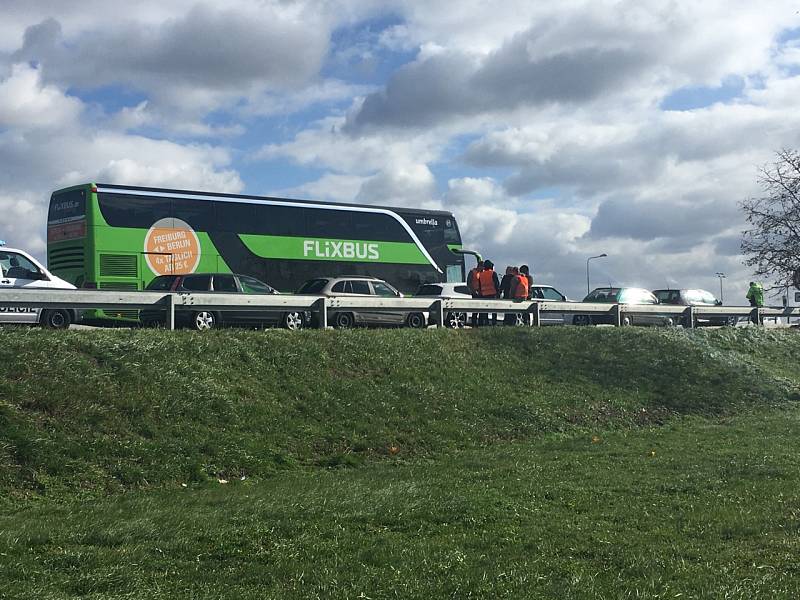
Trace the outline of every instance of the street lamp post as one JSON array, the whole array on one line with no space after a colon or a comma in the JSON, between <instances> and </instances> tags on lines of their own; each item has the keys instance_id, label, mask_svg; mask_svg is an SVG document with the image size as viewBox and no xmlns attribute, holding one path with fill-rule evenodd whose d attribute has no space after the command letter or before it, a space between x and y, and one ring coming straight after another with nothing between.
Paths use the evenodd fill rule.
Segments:
<instances>
[{"instance_id":1,"label":"street lamp post","mask_svg":"<svg viewBox=\"0 0 800 600\"><path fill-rule=\"evenodd\" d=\"M590 286L589 265L589 261L593 259L607 257L606 253L598 255L589 257L586 262L586 266L587 288L587 296L590 292Z\"/></svg>"},{"instance_id":2,"label":"street lamp post","mask_svg":"<svg viewBox=\"0 0 800 600\"><path fill-rule=\"evenodd\" d=\"M720 290L720 302L724 304L723 289L723 279L727 277L726 276L725 273L721 272L716 272L715 275L719 278Z\"/></svg>"}]
</instances>

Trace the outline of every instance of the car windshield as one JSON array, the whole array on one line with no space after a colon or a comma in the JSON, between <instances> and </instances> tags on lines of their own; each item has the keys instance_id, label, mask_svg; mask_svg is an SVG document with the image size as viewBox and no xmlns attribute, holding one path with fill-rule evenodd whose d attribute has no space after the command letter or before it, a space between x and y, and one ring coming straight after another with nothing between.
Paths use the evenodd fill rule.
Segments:
<instances>
[{"instance_id":1,"label":"car windshield","mask_svg":"<svg viewBox=\"0 0 800 600\"><path fill-rule=\"evenodd\" d=\"M584 300L586 302L616 302L619 289L615 288L598 288L590 293Z\"/></svg>"},{"instance_id":2,"label":"car windshield","mask_svg":"<svg viewBox=\"0 0 800 600\"><path fill-rule=\"evenodd\" d=\"M692 289L685 292L687 302L691 304L716 305L717 301L711 293L704 290Z\"/></svg>"},{"instance_id":3,"label":"car windshield","mask_svg":"<svg viewBox=\"0 0 800 600\"><path fill-rule=\"evenodd\" d=\"M657 300L649 291L637 288L630 288L622 290L619 296L619 302L625 304L656 304Z\"/></svg>"},{"instance_id":4,"label":"car windshield","mask_svg":"<svg viewBox=\"0 0 800 600\"><path fill-rule=\"evenodd\" d=\"M670 304L681 304L681 299L680 290L658 290L653 293L661 303Z\"/></svg>"},{"instance_id":5,"label":"car windshield","mask_svg":"<svg viewBox=\"0 0 800 600\"><path fill-rule=\"evenodd\" d=\"M271 294L275 293L275 290L263 282L250 276L239 275L239 279L244 293L249 294Z\"/></svg>"},{"instance_id":6,"label":"car windshield","mask_svg":"<svg viewBox=\"0 0 800 600\"><path fill-rule=\"evenodd\" d=\"M312 294L321 292L322 290L329 281L326 279L312 279L302 284L296 293L301 294Z\"/></svg>"},{"instance_id":7,"label":"car windshield","mask_svg":"<svg viewBox=\"0 0 800 600\"><path fill-rule=\"evenodd\" d=\"M566 297L555 289L550 287L536 287L534 289L535 297L541 299L556 301L564 301Z\"/></svg>"},{"instance_id":8,"label":"car windshield","mask_svg":"<svg viewBox=\"0 0 800 600\"><path fill-rule=\"evenodd\" d=\"M377 296L386 297L397 297L398 295L396 290L386 283L377 281L372 283L374 289Z\"/></svg>"},{"instance_id":9,"label":"car windshield","mask_svg":"<svg viewBox=\"0 0 800 600\"><path fill-rule=\"evenodd\" d=\"M164 290L170 290L177 276L173 275L166 275L164 276L159 276L155 278L147 285L146 289L149 290L163 291Z\"/></svg>"},{"instance_id":10,"label":"car windshield","mask_svg":"<svg viewBox=\"0 0 800 600\"><path fill-rule=\"evenodd\" d=\"M440 285L427 284L420 286L416 293L416 296L438 296L442 294L443 289Z\"/></svg>"}]
</instances>

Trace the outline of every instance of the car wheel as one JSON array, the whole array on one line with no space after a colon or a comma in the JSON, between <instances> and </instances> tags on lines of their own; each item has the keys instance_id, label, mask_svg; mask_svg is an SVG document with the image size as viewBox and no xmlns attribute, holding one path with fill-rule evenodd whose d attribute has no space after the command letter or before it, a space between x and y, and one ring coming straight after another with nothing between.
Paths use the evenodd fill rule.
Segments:
<instances>
[{"instance_id":1,"label":"car wheel","mask_svg":"<svg viewBox=\"0 0 800 600\"><path fill-rule=\"evenodd\" d=\"M725 323L724 326L731 327L735 327L738 323L738 317L734 316L730 316L725 319Z\"/></svg>"},{"instance_id":2,"label":"car wheel","mask_svg":"<svg viewBox=\"0 0 800 600\"><path fill-rule=\"evenodd\" d=\"M573 315L573 325L578 326L586 326L590 325L590 319L588 315Z\"/></svg>"},{"instance_id":3,"label":"car wheel","mask_svg":"<svg viewBox=\"0 0 800 600\"><path fill-rule=\"evenodd\" d=\"M514 325L518 327L524 326L528 325L526 317L527 315L524 313L515 313L514 317L515 317Z\"/></svg>"},{"instance_id":4,"label":"car wheel","mask_svg":"<svg viewBox=\"0 0 800 600\"><path fill-rule=\"evenodd\" d=\"M192 314L191 324L192 328L198 331L206 331L215 328L218 324L216 314L210 311L199 311Z\"/></svg>"},{"instance_id":5,"label":"car wheel","mask_svg":"<svg viewBox=\"0 0 800 600\"><path fill-rule=\"evenodd\" d=\"M305 324L303 315L299 312L288 312L283 315L282 322L282 326L287 329L294 331L302 330Z\"/></svg>"},{"instance_id":6,"label":"car wheel","mask_svg":"<svg viewBox=\"0 0 800 600\"><path fill-rule=\"evenodd\" d=\"M620 321L622 326L632 326L633 324L633 320L631 316L630 315L626 315L622 317L621 321Z\"/></svg>"},{"instance_id":7,"label":"car wheel","mask_svg":"<svg viewBox=\"0 0 800 600\"><path fill-rule=\"evenodd\" d=\"M337 313L334 319L334 327L338 329L348 329L353 327L355 323L354 315L352 313L340 312L342 313Z\"/></svg>"},{"instance_id":8,"label":"car wheel","mask_svg":"<svg viewBox=\"0 0 800 600\"><path fill-rule=\"evenodd\" d=\"M462 312L448 312L445 317L445 324L448 328L452 328L456 329L465 327L467 322L467 314Z\"/></svg>"},{"instance_id":9,"label":"car wheel","mask_svg":"<svg viewBox=\"0 0 800 600\"><path fill-rule=\"evenodd\" d=\"M422 328L426 327L426 321L425 316L421 313L410 313L406 320L406 325L411 328Z\"/></svg>"},{"instance_id":10,"label":"car wheel","mask_svg":"<svg viewBox=\"0 0 800 600\"><path fill-rule=\"evenodd\" d=\"M70 312L64 310L47 310L43 312L40 321L42 326L49 329L67 329L71 322Z\"/></svg>"}]
</instances>

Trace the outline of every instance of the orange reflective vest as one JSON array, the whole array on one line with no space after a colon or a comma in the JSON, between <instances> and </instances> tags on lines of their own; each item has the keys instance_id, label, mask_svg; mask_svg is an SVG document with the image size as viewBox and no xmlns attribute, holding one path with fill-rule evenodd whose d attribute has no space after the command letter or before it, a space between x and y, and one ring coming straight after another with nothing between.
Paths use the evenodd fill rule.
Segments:
<instances>
[{"instance_id":1,"label":"orange reflective vest","mask_svg":"<svg viewBox=\"0 0 800 600\"><path fill-rule=\"evenodd\" d=\"M497 297L497 290L494 283L494 270L487 268L483 268L485 269L478 274L479 288L479 293L481 297Z\"/></svg>"},{"instance_id":2,"label":"orange reflective vest","mask_svg":"<svg viewBox=\"0 0 800 600\"><path fill-rule=\"evenodd\" d=\"M527 300L529 293L529 279L523 274L515 276L515 284L513 295L513 299L523 300Z\"/></svg>"}]
</instances>

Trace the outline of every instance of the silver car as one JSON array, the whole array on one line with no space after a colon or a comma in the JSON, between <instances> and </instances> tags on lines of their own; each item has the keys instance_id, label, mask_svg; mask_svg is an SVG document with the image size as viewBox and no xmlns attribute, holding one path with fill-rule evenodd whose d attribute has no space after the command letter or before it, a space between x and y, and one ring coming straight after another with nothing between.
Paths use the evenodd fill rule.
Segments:
<instances>
[{"instance_id":1,"label":"silver car","mask_svg":"<svg viewBox=\"0 0 800 600\"><path fill-rule=\"evenodd\" d=\"M365 276L344 276L340 277L320 277L309 280L302 284L295 293L305 295L316 295L328 297L344 297L363 296L397 298L402 298L403 294L388 283L377 278ZM427 325L426 317L423 312L383 311L358 311L329 309L329 321L334 327L342 329L358 326L386 326L390 325L422 328Z\"/></svg>"}]
</instances>

